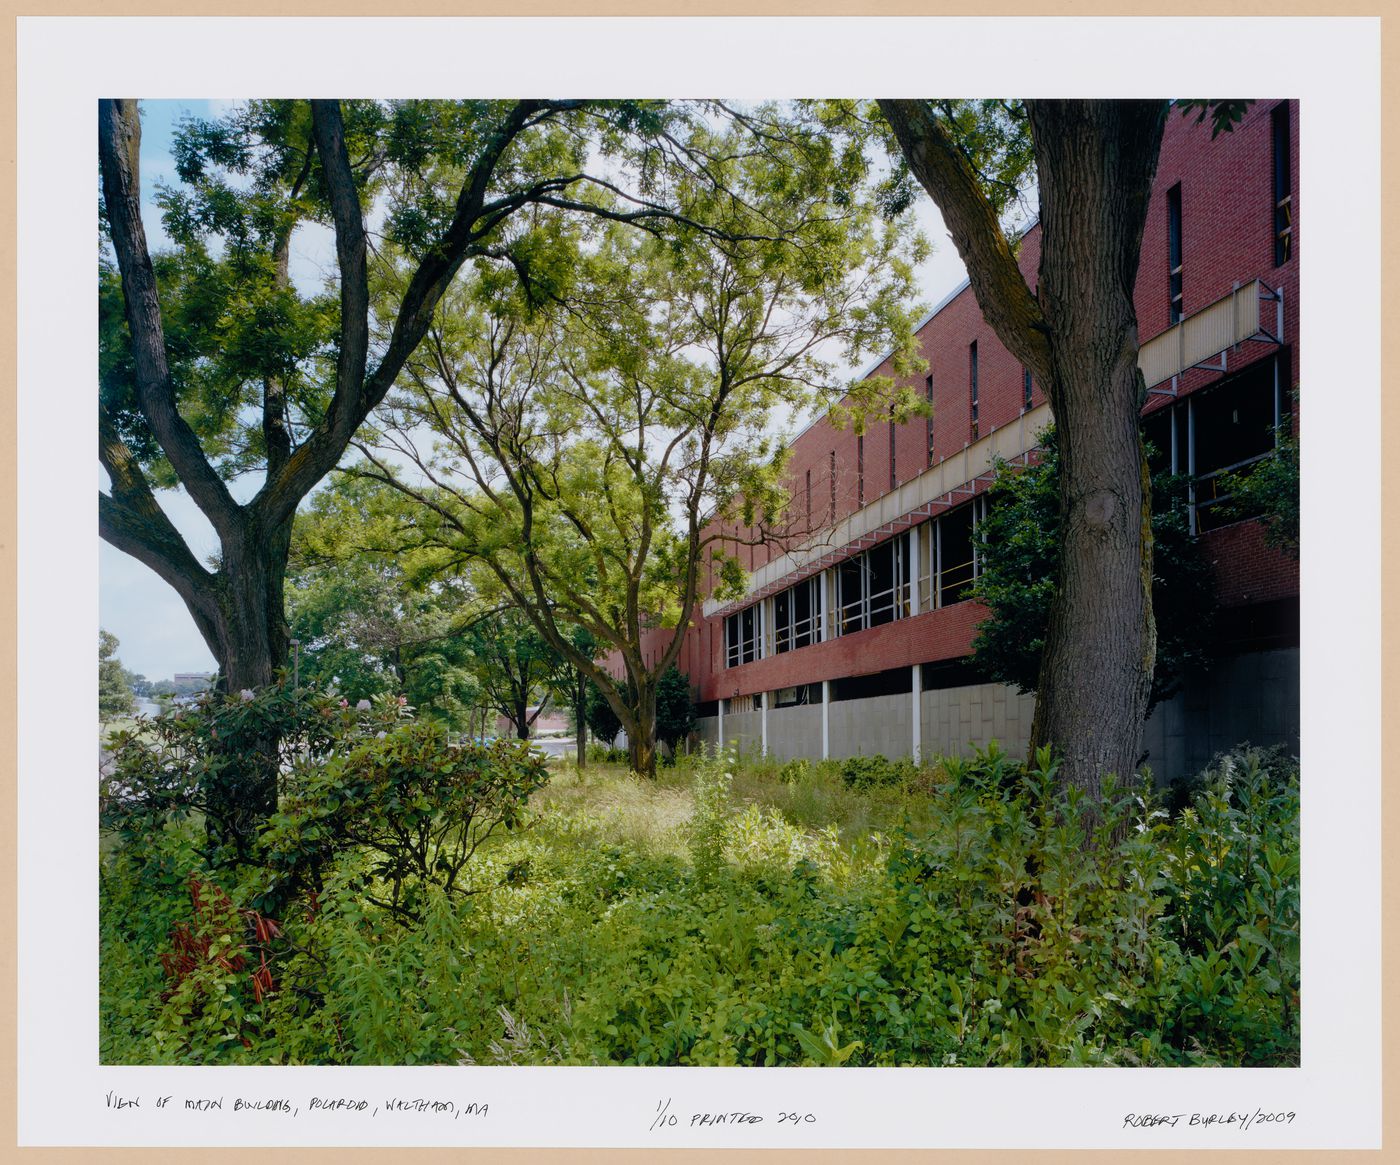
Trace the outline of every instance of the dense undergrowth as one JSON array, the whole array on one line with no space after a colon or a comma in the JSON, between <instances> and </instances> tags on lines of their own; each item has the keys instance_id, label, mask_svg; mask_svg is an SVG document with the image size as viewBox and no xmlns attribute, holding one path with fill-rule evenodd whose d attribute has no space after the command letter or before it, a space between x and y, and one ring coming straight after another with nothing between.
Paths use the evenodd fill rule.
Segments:
<instances>
[{"instance_id":1,"label":"dense undergrowth","mask_svg":"<svg viewBox=\"0 0 1400 1165\"><path fill-rule=\"evenodd\" d=\"M394 817L388 800L427 756L406 725L379 736L362 731L351 761L330 760L332 777L303 775L269 836L268 854L315 829L317 864L271 915L269 864L213 865L196 817L157 813L107 846L101 878L102 1059L105 1063L887 1065L1283 1065L1299 1059L1298 771L1282 757L1249 751L1220 759L1174 817L1135 790L1115 790L1098 816L1058 789L1048 757L1029 771L995 750L928 768L881 762L734 766L715 761L681 764L650 783L611 769L563 770L540 789L521 753L493 761L517 766L476 822L504 813L514 827L491 831L448 879L431 854L419 867L396 867L381 850L350 839L323 803L310 813L305 798L337 796L337 778L381 794L382 826ZM489 759L458 754L460 774Z\"/></svg>"}]
</instances>

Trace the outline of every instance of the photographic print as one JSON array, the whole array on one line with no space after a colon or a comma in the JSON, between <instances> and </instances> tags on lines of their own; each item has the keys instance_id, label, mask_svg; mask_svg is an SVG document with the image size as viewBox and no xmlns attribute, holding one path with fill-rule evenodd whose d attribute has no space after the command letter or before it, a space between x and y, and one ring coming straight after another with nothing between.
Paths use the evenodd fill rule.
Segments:
<instances>
[{"instance_id":1,"label":"photographic print","mask_svg":"<svg viewBox=\"0 0 1400 1165\"><path fill-rule=\"evenodd\" d=\"M1347 526L1308 520L1348 440L1315 363L1348 277L1364 301L1371 268L1341 269L1336 144L1313 137L1341 97L1251 64L1227 85L1206 67L1179 82L1109 68L1094 90L997 71L885 86L867 66L829 88L790 61L769 83L733 69L660 82L646 48L683 26L670 22L447 22L443 33L540 37L541 62L569 58L567 28L641 65L600 82L597 64L463 84L326 74L153 82L100 71L57 111L86 128L87 211L99 225L91 349L64 413L96 418L100 489L80 497L98 615L98 793L58 792L97 833L95 858L68 886L96 940L67 981L91 1018L41 1052L35 1016L20 1037L39 1059L33 1128L54 1128L44 1083L77 1045L101 1143L510 1144L1198 1147L1364 1143L1368 1103L1373 1047L1307 952L1351 917L1330 864L1346 815L1304 794L1301 770L1375 801L1374 616L1372 492ZM801 31L829 59L838 28L881 43L894 22L686 22L701 37ZM975 1128L998 1079L1046 1116L1043 1129ZM570 1118L545 1131L518 1103L544 1079ZM1354 554L1355 604L1322 603L1340 559ZM1315 775L1318 715L1352 728ZM1376 409L1375 368L1356 352L1357 417ZM53 53L74 30L32 21L34 48ZM371 29L326 20L296 35L359 38ZM172 42L232 25L165 21ZM979 23L914 21L899 29L973 31ZM1089 22L1109 44L1141 23ZM1293 44L1289 22L1242 22ZM1362 29L1328 26L1350 50Z\"/></svg>"}]
</instances>

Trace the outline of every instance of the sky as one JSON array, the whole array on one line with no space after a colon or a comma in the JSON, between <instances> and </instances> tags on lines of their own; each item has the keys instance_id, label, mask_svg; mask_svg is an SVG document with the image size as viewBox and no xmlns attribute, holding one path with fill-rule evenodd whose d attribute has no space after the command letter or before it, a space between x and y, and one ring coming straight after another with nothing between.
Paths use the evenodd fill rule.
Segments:
<instances>
[{"instance_id":1,"label":"sky","mask_svg":"<svg viewBox=\"0 0 1400 1165\"><path fill-rule=\"evenodd\" d=\"M99 548L99 625L117 636L120 645L116 655L128 670L154 680L180 673L214 671L215 661L178 594L145 565L102 541ZM186 116L213 117L229 110L231 101L166 100L142 102L141 180L144 223L154 251L167 244L154 198L157 184L177 181L170 152L175 126ZM927 306L936 303L965 280L965 270L931 200L921 195L916 209L920 228L932 244L931 256L918 269L919 298ZM207 560L218 552L218 541L207 521L183 491L160 491L159 501L198 559ZM298 231L292 274L294 281L309 290L332 261L333 240L328 229L316 228L317 234ZM234 495L245 501L258 486L256 478L233 484ZM98 467L99 489L107 489L106 474ZM789 428L796 431L806 418L790 418ZM862 369L848 369L848 375L857 375Z\"/></svg>"}]
</instances>

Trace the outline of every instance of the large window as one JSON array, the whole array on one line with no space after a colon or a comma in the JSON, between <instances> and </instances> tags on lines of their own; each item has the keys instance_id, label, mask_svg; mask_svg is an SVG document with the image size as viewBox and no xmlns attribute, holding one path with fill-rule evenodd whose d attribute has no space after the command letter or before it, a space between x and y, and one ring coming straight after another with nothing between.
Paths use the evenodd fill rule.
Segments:
<instances>
[{"instance_id":1,"label":"large window","mask_svg":"<svg viewBox=\"0 0 1400 1165\"><path fill-rule=\"evenodd\" d=\"M819 642L821 638L821 575L802 581L775 596L773 602L773 646L775 653L782 653Z\"/></svg>"},{"instance_id":2,"label":"large window","mask_svg":"<svg viewBox=\"0 0 1400 1165\"><path fill-rule=\"evenodd\" d=\"M847 634L888 623L912 613L911 558L908 538L897 537L842 563L836 568L838 633Z\"/></svg>"},{"instance_id":3,"label":"large window","mask_svg":"<svg viewBox=\"0 0 1400 1165\"><path fill-rule=\"evenodd\" d=\"M936 520L932 547L935 584L935 605L939 608L964 600L979 572L975 533L986 514L987 498L983 494L968 504L946 512Z\"/></svg>"},{"instance_id":4,"label":"large window","mask_svg":"<svg viewBox=\"0 0 1400 1165\"><path fill-rule=\"evenodd\" d=\"M760 657L761 623L761 609L756 605L727 617L725 621L726 649L726 666L731 667L752 662Z\"/></svg>"},{"instance_id":5,"label":"large window","mask_svg":"<svg viewBox=\"0 0 1400 1165\"><path fill-rule=\"evenodd\" d=\"M1282 368L1278 358L1257 363L1243 373L1167 407L1156 410L1143 422L1143 435L1149 446L1149 466L1153 473L1168 471L1190 475L1195 531L1208 530L1243 516L1227 505L1226 475L1245 473L1274 451L1283 405L1281 388Z\"/></svg>"},{"instance_id":6,"label":"large window","mask_svg":"<svg viewBox=\"0 0 1400 1165\"><path fill-rule=\"evenodd\" d=\"M975 560L973 507L969 505L951 511L939 518L936 525L935 562L937 605L941 607L960 600L975 579Z\"/></svg>"},{"instance_id":7,"label":"large window","mask_svg":"<svg viewBox=\"0 0 1400 1165\"><path fill-rule=\"evenodd\" d=\"M1242 517L1221 504L1227 499L1223 479L1225 474L1245 472L1275 450L1278 401L1270 362L1261 369L1214 390L1189 397L1196 529L1207 530Z\"/></svg>"}]
</instances>

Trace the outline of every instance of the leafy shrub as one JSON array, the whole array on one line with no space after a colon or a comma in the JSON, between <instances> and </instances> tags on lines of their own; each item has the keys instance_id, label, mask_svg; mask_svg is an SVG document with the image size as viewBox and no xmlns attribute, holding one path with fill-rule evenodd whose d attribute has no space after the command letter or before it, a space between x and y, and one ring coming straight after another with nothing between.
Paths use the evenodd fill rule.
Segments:
<instances>
[{"instance_id":1,"label":"leafy shrub","mask_svg":"<svg viewBox=\"0 0 1400 1165\"><path fill-rule=\"evenodd\" d=\"M783 764L779 772L779 778L784 784L791 785L804 783L811 775L811 763L805 758L796 758Z\"/></svg>"},{"instance_id":2,"label":"leafy shrub","mask_svg":"<svg viewBox=\"0 0 1400 1165\"><path fill-rule=\"evenodd\" d=\"M355 849L369 858L364 887L365 899L402 917L417 917L424 888L432 883L448 893L462 889L459 878L475 851L498 827L513 828L521 823L528 796L548 781L545 761L523 741L451 743L443 728L427 723L408 723L313 765L294 765L285 806L272 820L263 838L263 859L285 884L320 889L325 864L342 849Z\"/></svg>"},{"instance_id":3,"label":"leafy shrub","mask_svg":"<svg viewBox=\"0 0 1400 1165\"><path fill-rule=\"evenodd\" d=\"M178 708L156 718L140 718L133 729L112 735L112 765L100 782L100 825L128 841L164 827L165 823L197 816L207 825L206 857L215 863L237 857L224 851L223 840L250 832L252 823L227 819L250 804L237 790L256 779L264 762L273 765L280 784L293 769L317 765L334 752L393 727L413 712L401 698L387 697L353 706L333 695L280 685L223 696L207 693L192 706ZM276 741L276 752L268 758L262 755L268 741Z\"/></svg>"},{"instance_id":4,"label":"leafy shrub","mask_svg":"<svg viewBox=\"0 0 1400 1165\"><path fill-rule=\"evenodd\" d=\"M626 750L591 740L586 747L586 758L590 763L603 764L627 763L629 758Z\"/></svg>"},{"instance_id":5,"label":"leafy shrub","mask_svg":"<svg viewBox=\"0 0 1400 1165\"><path fill-rule=\"evenodd\" d=\"M526 832L496 829L447 890L444 870L414 871L415 894L399 913L384 908L391 884L380 851L340 839L322 863L320 893L282 915L266 959L277 989L259 997L250 980L261 943L246 914L266 873L252 868L225 886L229 906L191 912L187 878L201 867L198 847L178 821L120 846L103 865L103 1061L180 1060L209 1063L483 1063L746 1065L1268 1065L1298 1062L1297 767L1277 756L1249 753L1220 758L1185 813L1170 818L1146 789L1109 788L1097 813L1059 785L1048 753L1028 767L992 749L933 767L928 783L848 789L831 765L813 765L805 785L767 785L779 805L819 787L849 805L918 806L903 829L808 827L758 796L763 786L722 756L695 762L690 819L671 818L663 836L618 830L607 805L568 802ZM188 1021L178 1026L160 959L181 923L199 943L227 934L245 963L187 975ZM360 743L409 774L426 758L417 735L398 729ZM347 754L336 754L343 792L358 778L378 804L419 777L378 787ZM305 773L289 774L290 811ZM677 795L644 782L648 797ZM507 876L528 860L528 878Z\"/></svg>"},{"instance_id":6,"label":"leafy shrub","mask_svg":"<svg viewBox=\"0 0 1400 1165\"><path fill-rule=\"evenodd\" d=\"M896 786L908 783L918 776L918 767L911 758L906 757L893 761L879 754L871 756L853 756L842 761L840 770L842 779L848 788L861 789L883 786Z\"/></svg>"},{"instance_id":7,"label":"leafy shrub","mask_svg":"<svg viewBox=\"0 0 1400 1165\"><path fill-rule=\"evenodd\" d=\"M709 753L696 767L692 785L694 808L690 826L690 848L697 879L702 883L713 880L723 860L723 849L730 806L730 789L733 777L728 770L733 758L726 751Z\"/></svg>"}]
</instances>

